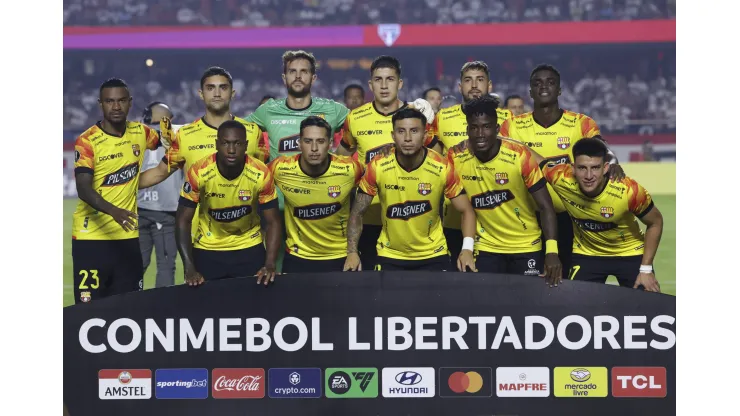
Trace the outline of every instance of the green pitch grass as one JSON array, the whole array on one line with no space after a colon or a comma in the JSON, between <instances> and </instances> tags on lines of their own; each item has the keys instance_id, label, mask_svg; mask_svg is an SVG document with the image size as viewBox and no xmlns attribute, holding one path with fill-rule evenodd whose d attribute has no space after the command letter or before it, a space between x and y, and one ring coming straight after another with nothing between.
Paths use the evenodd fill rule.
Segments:
<instances>
[{"instance_id":1,"label":"green pitch grass","mask_svg":"<svg viewBox=\"0 0 740 416\"><path fill-rule=\"evenodd\" d=\"M675 222L676 206L675 196L654 196L655 203L661 210L665 221L662 239L655 263L655 266L663 293L675 295L676 221ZM63 306L74 304L73 289L71 251L71 230L72 214L75 208L76 200L70 199L64 199L64 234L63 238L64 256L63 276L64 280L63 293ZM156 271L156 261L153 253L151 266L145 272L144 284L145 290L154 287ZM178 256L175 280L177 284L183 283L183 271L181 262ZM616 284L616 278L610 277L607 283Z\"/></svg>"}]
</instances>

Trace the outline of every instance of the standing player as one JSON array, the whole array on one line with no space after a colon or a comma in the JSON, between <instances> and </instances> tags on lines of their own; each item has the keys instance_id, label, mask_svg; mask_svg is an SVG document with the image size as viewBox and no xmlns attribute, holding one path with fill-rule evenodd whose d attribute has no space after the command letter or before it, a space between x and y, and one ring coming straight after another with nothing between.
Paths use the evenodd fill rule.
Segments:
<instances>
[{"instance_id":1,"label":"standing player","mask_svg":"<svg viewBox=\"0 0 740 416\"><path fill-rule=\"evenodd\" d=\"M302 153L294 156L282 156L270 163L269 167L273 175L275 183L285 196L285 219L287 235L287 253L284 259L282 271L288 273L341 271L345 262L347 250L347 225L349 217L351 194L363 173L362 165L348 157L329 154L331 127L325 120L315 116L310 116L301 122L299 145Z\"/></svg>"},{"instance_id":2,"label":"standing player","mask_svg":"<svg viewBox=\"0 0 740 416\"><path fill-rule=\"evenodd\" d=\"M282 233L282 226L277 206L275 189L271 172L263 163L247 154L247 130L243 124L235 120L227 120L221 124L217 132L216 153L198 161L188 170L177 212L177 222L176 235L178 248L184 264L186 284L196 286L207 280L252 276L256 274L258 285L264 277L264 284L274 281L276 261ZM200 206L198 226L194 241L191 237L191 226L196 206ZM267 249L263 246L260 220L261 215L266 221Z\"/></svg>"},{"instance_id":3,"label":"standing player","mask_svg":"<svg viewBox=\"0 0 740 416\"><path fill-rule=\"evenodd\" d=\"M601 138L601 133L595 121L586 115L565 110L559 107L558 97L561 93L560 82L560 74L552 65L539 65L530 74L530 96L535 104L533 112L523 114L503 123L499 135L520 141L549 160L557 164L572 163L572 147L582 138ZM559 256L564 268L569 269L573 242L573 236L570 218L561 201L548 185L558 219L558 244ZM619 166L614 155L610 152L611 173L616 181L624 177L624 172Z\"/></svg>"},{"instance_id":4,"label":"standing player","mask_svg":"<svg viewBox=\"0 0 740 416\"><path fill-rule=\"evenodd\" d=\"M653 261L659 245L663 227L663 218L647 190L632 179L627 177L613 181L609 180L608 172L613 166L608 161L608 150L603 141L594 138L580 139L572 148L573 163L555 163L544 158L533 151L533 155L540 164L545 177L562 200L572 219L574 237L572 264L569 279L592 281L604 283L609 275L614 275L622 286L637 288L642 285L647 291L660 292L660 287L653 269ZM641 231L637 219L647 226L645 233Z\"/></svg>"},{"instance_id":5,"label":"standing player","mask_svg":"<svg viewBox=\"0 0 740 416\"><path fill-rule=\"evenodd\" d=\"M388 153L393 143L392 129L393 131L392 118L397 112L410 106L398 98L399 91L403 86L400 61L390 56L380 56L371 64L369 86L374 95L374 100L355 109L348 116L344 126L342 140L336 154L351 156L357 152L359 162L364 166L385 149ZM365 264L376 264L376 246L381 230L381 216L379 200L376 198L365 214L363 221L365 225L359 243L359 251ZM425 135L424 146L441 151L430 129ZM432 119L435 115L426 101L419 99L412 104L427 107Z\"/></svg>"},{"instance_id":6,"label":"standing player","mask_svg":"<svg viewBox=\"0 0 740 416\"><path fill-rule=\"evenodd\" d=\"M449 157L475 211L478 222L476 240L476 268L482 272L530 275L544 275L548 284L556 286L562 279L562 269L557 254L557 227L554 209L541 172L526 146L497 138L498 125L497 114L498 101L486 95L463 104L463 111L467 118L467 129L470 145L466 150L458 151L450 148ZM541 252L543 231L548 251L543 260ZM536 209L542 213L543 230L537 225Z\"/></svg>"},{"instance_id":7,"label":"standing player","mask_svg":"<svg viewBox=\"0 0 740 416\"><path fill-rule=\"evenodd\" d=\"M346 86L344 90L343 97L345 106L351 111L365 103L365 93L364 89L361 85L357 84L351 84Z\"/></svg>"},{"instance_id":8,"label":"standing player","mask_svg":"<svg viewBox=\"0 0 740 416\"><path fill-rule=\"evenodd\" d=\"M505 99L504 103L504 107L509 110L512 114L512 116L517 116L523 114L525 111L524 105L524 101L522 97L518 95L510 95Z\"/></svg>"},{"instance_id":9,"label":"standing player","mask_svg":"<svg viewBox=\"0 0 740 416\"><path fill-rule=\"evenodd\" d=\"M440 88L436 87L431 87L423 92L422 96L425 100L429 102L433 109L435 115L440 111L440 107L442 102L442 94Z\"/></svg>"},{"instance_id":10,"label":"standing player","mask_svg":"<svg viewBox=\"0 0 740 416\"><path fill-rule=\"evenodd\" d=\"M419 110L404 108L395 113L392 118L394 151L373 159L367 166L367 170L360 182L360 188L351 211L348 234L348 253L344 270L363 270L357 248L362 230L362 216L370 206L375 196L379 199L382 210L382 232L377 242L378 252L377 270L419 270L442 271L451 269L450 258L446 241L442 230L440 212L442 198L449 197L454 207L462 212L464 237L461 253L457 259L457 267L461 272L468 268L477 272L473 255L476 222L475 213L452 166L445 157L424 147L426 118Z\"/></svg>"},{"instance_id":11,"label":"standing player","mask_svg":"<svg viewBox=\"0 0 740 416\"><path fill-rule=\"evenodd\" d=\"M73 215L72 238L72 253L75 303L91 301L90 300L141 289L143 285L143 264L139 245L137 219L137 195L140 170L146 149L154 150L161 144L157 131L139 123L126 120L133 100L126 83L120 79L112 78L100 85L98 101L104 118L80 135L75 141L75 178L79 201Z\"/></svg>"},{"instance_id":12,"label":"standing player","mask_svg":"<svg viewBox=\"0 0 740 416\"><path fill-rule=\"evenodd\" d=\"M467 138L467 120L465 115L462 111L462 103L441 110L435 119L434 131L445 152ZM461 69L460 75L459 90L463 99L463 104L480 97L488 95L492 89L489 69L486 63L482 61L472 61L464 64ZM445 235L449 242L453 256L457 254L457 248L461 245L462 235L460 228L461 220L456 210L450 210L449 201L445 200L443 211L443 223ZM497 109L498 124L501 125L506 119L511 118L511 112L505 109Z\"/></svg>"}]
</instances>

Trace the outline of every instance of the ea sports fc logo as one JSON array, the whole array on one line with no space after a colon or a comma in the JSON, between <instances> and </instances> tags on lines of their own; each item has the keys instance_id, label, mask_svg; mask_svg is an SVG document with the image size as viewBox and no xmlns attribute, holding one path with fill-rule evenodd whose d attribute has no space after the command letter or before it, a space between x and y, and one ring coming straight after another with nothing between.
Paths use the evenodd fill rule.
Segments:
<instances>
[{"instance_id":1,"label":"ea sports fc logo","mask_svg":"<svg viewBox=\"0 0 740 416\"><path fill-rule=\"evenodd\" d=\"M252 196L251 197L251 192L247 190L239 190L238 197L239 200L245 202L250 200Z\"/></svg>"},{"instance_id":2,"label":"ea sports fc logo","mask_svg":"<svg viewBox=\"0 0 740 416\"><path fill-rule=\"evenodd\" d=\"M557 142L557 147L564 150L570 147L570 138L568 137L558 137Z\"/></svg>"},{"instance_id":3,"label":"ea sports fc logo","mask_svg":"<svg viewBox=\"0 0 740 416\"><path fill-rule=\"evenodd\" d=\"M328 189L328 196L330 196L332 198L337 198L341 193L341 187L339 186L329 186Z\"/></svg>"},{"instance_id":4,"label":"ea sports fc logo","mask_svg":"<svg viewBox=\"0 0 740 416\"><path fill-rule=\"evenodd\" d=\"M601 207L601 216L605 218L610 218L614 216L614 208L612 207Z\"/></svg>"},{"instance_id":5,"label":"ea sports fc logo","mask_svg":"<svg viewBox=\"0 0 740 416\"><path fill-rule=\"evenodd\" d=\"M504 185L508 183L509 182L508 175L505 171L500 173L495 173L495 182L500 185Z\"/></svg>"},{"instance_id":6,"label":"ea sports fc logo","mask_svg":"<svg viewBox=\"0 0 740 416\"><path fill-rule=\"evenodd\" d=\"M429 183L419 183L418 187L418 191L421 195L425 196L431 193L431 184Z\"/></svg>"}]
</instances>

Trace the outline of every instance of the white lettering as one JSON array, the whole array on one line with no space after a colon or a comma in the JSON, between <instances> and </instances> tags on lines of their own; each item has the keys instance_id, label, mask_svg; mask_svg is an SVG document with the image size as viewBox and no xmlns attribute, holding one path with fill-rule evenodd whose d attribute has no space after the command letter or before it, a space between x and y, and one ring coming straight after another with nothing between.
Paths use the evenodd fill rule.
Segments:
<instances>
[{"instance_id":1,"label":"white lettering","mask_svg":"<svg viewBox=\"0 0 740 416\"><path fill-rule=\"evenodd\" d=\"M375 350L383 350L383 317L375 317L374 320L375 346Z\"/></svg>"},{"instance_id":2,"label":"white lettering","mask_svg":"<svg viewBox=\"0 0 740 416\"><path fill-rule=\"evenodd\" d=\"M642 341L634 341L633 337L645 335L645 328L633 328L633 324L640 323L646 323L647 319L646 316L624 316L624 322L625 326L624 331L624 345L625 349L647 349L647 342Z\"/></svg>"},{"instance_id":3,"label":"white lettering","mask_svg":"<svg viewBox=\"0 0 740 416\"><path fill-rule=\"evenodd\" d=\"M105 320L97 318L93 318L86 321L81 325L78 336L80 344L87 352L94 353L100 353L104 352L108 349L105 344L94 345L89 342L88 334L89 330L93 327L98 327L103 328L107 322Z\"/></svg>"},{"instance_id":4,"label":"white lettering","mask_svg":"<svg viewBox=\"0 0 740 416\"><path fill-rule=\"evenodd\" d=\"M131 319L127 318L121 318L114 321L109 328L107 335L108 343L114 351L122 353L128 353L134 351L139 345L141 341L141 330L137 323ZM127 345L123 345L118 342L116 335L119 328L124 326L128 327L132 331L133 335L131 342Z\"/></svg>"},{"instance_id":5,"label":"white lettering","mask_svg":"<svg viewBox=\"0 0 740 416\"><path fill-rule=\"evenodd\" d=\"M652 319L651 324L651 329L655 335L661 336L666 338L666 341L662 342L654 340L650 341L650 347L660 350L667 350L673 347L676 341L674 332L667 328L660 327L661 322L671 325L675 324L675 318L667 315L660 315Z\"/></svg>"},{"instance_id":6,"label":"white lettering","mask_svg":"<svg viewBox=\"0 0 740 416\"><path fill-rule=\"evenodd\" d=\"M522 349L522 346L512 320L510 316L504 316L502 319L498 328L492 344L491 349L498 349L503 339L503 342L507 342L512 344L515 349ZM507 333L506 337L503 336Z\"/></svg>"},{"instance_id":7,"label":"white lettering","mask_svg":"<svg viewBox=\"0 0 740 416\"><path fill-rule=\"evenodd\" d=\"M357 342L357 317L349 317L349 350L370 350L370 342Z\"/></svg>"},{"instance_id":8,"label":"white lettering","mask_svg":"<svg viewBox=\"0 0 740 416\"><path fill-rule=\"evenodd\" d=\"M424 329L425 324L433 325L437 323L437 317L416 317L415 322L415 349L420 350L434 350L438 349L438 342L425 342L423 337L436 337L436 329Z\"/></svg>"},{"instance_id":9,"label":"white lettering","mask_svg":"<svg viewBox=\"0 0 740 416\"><path fill-rule=\"evenodd\" d=\"M269 349L272 343L271 339L268 335L270 328L270 324L265 318L248 318L246 320L247 340L246 351L253 352L262 352ZM256 338L262 340L262 343L258 345L255 342ZM260 326L260 331L254 328L258 325Z\"/></svg>"},{"instance_id":10,"label":"white lettering","mask_svg":"<svg viewBox=\"0 0 740 416\"><path fill-rule=\"evenodd\" d=\"M589 322L581 316L575 315L570 315L561 320L557 329L557 336L560 343L566 348L572 350L576 350L584 348L588 344L592 334L592 331ZM582 336L580 340L576 342L572 342L567 338L566 333L567 326L572 323L575 323L581 326L582 330Z\"/></svg>"},{"instance_id":11,"label":"white lettering","mask_svg":"<svg viewBox=\"0 0 740 416\"><path fill-rule=\"evenodd\" d=\"M278 347L285 351L292 352L299 350L305 345L308 339L308 329L303 321L294 317L287 317L280 320L275 326L273 335L275 343ZM283 331L287 325L295 326L298 330L299 335L297 341L292 344L285 342L283 336Z\"/></svg>"},{"instance_id":12,"label":"white lettering","mask_svg":"<svg viewBox=\"0 0 740 416\"><path fill-rule=\"evenodd\" d=\"M467 351L468 347L462 336L467 332L467 323L463 318L455 316L450 317L442 317L442 323L443 327L442 331L443 341L443 350L449 350L451 345L450 341L454 339L459 349ZM451 326L454 322L458 327L458 330L452 332Z\"/></svg>"},{"instance_id":13,"label":"white lettering","mask_svg":"<svg viewBox=\"0 0 740 416\"><path fill-rule=\"evenodd\" d=\"M238 330L234 331L228 329L229 326L239 326L241 323L241 319L237 318L221 318L219 321L219 351L242 351L241 343L229 344L229 339L240 338L240 333Z\"/></svg>"},{"instance_id":14,"label":"white lettering","mask_svg":"<svg viewBox=\"0 0 740 416\"><path fill-rule=\"evenodd\" d=\"M530 350L539 350L548 347L554 339L554 326L550 320L541 316L525 316L525 349ZM534 341L534 325L536 324L541 325L545 330L545 335L542 341Z\"/></svg>"},{"instance_id":15,"label":"white lettering","mask_svg":"<svg viewBox=\"0 0 740 416\"><path fill-rule=\"evenodd\" d=\"M168 352L173 352L175 347L174 319L169 318L165 320L166 329L164 334L153 319L146 319L145 324L145 347L147 352L153 352L154 348L154 338L156 337L163 349Z\"/></svg>"},{"instance_id":16,"label":"white lettering","mask_svg":"<svg viewBox=\"0 0 740 416\"><path fill-rule=\"evenodd\" d=\"M312 317L312 350L317 351L330 351L334 349L333 343L322 343L320 339L320 318L316 317Z\"/></svg>"},{"instance_id":17,"label":"white lettering","mask_svg":"<svg viewBox=\"0 0 740 416\"><path fill-rule=\"evenodd\" d=\"M619 321L611 316L602 315L594 317L594 349L602 349L602 342L605 338L607 340L612 349L621 349L621 348L615 336L619 329ZM609 328L607 331L603 329L604 324L609 324Z\"/></svg>"},{"instance_id":18,"label":"white lettering","mask_svg":"<svg viewBox=\"0 0 740 416\"><path fill-rule=\"evenodd\" d=\"M203 324L197 338L192 328L188 319L182 318L180 321L180 351L184 352L188 351L188 339L194 348L192 349L200 349L205 339L206 342L206 351L213 352L213 318L208 318L204 320Z\"/></svg>"},{"instance_id":19,"label":"white lettering","mask_svg":"<svg viewBox=\"0 0 740 416\"><path fill-rule=\"evenodd\" d=\"M471 317L467 320L472 324L478 325L478 349L482 350L486 349L486 324L495 324L497 318L493 317Z\"/></svg>"},{"instance_id":20,"label":"white lettering","mask_svg":"<svg viewBox=\"0 0 740 416\"><path fill-rule=\"evenodd\" d=\"M388 317L388 349L394 351L400 351L409 349L413 345L413 340L410 334L411 323L410 320L404 317ZM403 338L403 342L400 344L396 343L399 337ZM401 324L401 329L396 328L398 324Z\"/></svg>"}]
</instances>

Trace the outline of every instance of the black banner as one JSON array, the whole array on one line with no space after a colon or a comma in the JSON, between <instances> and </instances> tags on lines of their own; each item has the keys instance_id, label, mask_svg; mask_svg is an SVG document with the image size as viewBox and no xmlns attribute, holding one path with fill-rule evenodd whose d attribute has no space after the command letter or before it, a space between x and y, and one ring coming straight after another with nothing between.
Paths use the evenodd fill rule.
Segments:
<instances>
[{"instance_id":1,"label":"black banner","mask_svg":"<svg viewBox=\"0 0 740 416\"><path fill-rule=\"evenodd\" d=\"M71 415L232 415L506 415L579 414L621 415L634 414L675 414L675 297L592 283L567 281L557 288L549 288L541 278L473 273L418 273L366 272L277 276L275 284L266 288L250 278L208 282L200 288L181 286L137 292L64 308L64 399Z\"/></svg>"}]
</instances>

